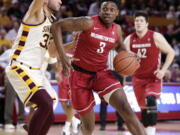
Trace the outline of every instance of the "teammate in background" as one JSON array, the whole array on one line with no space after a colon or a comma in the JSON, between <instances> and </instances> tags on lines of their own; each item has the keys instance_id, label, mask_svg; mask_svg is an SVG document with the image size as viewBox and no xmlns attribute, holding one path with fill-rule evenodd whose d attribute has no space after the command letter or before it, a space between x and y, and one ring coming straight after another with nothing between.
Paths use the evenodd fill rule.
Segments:
<instances>
[{"instance_id":1,"label":"teammate in background","mask_svg":"<svg viewBox=\"0 0 180 135\"><path fill-rule=\"evenodd\" d=\"M95 103L93 95L93 90L97 92L101 98L104 98L106 102L113 106L121 115L126 123L128 128L133 135L145 135L145 131L143 127L132 110L128 102L125 94L120 83L114 76L111 70L107 70L107 62L108 54L110 50L115 48L119 51L125 49L122 44L122 34L120 26L114 23L113 23L118 15L119 11L118 7L119 5L119 0L106 0L101 2L100 12L99 15L91 17L85 17L69 18L61 20L53 25L52 26L52 31L59 54L62 51L57 47L62 45L62 40L61 31L82 31L79 35L75 52L74 57L75 58L79 59L79 61L72 61L72 65L74 69L71 72L70 78L71 96L71 102L75 110L80 114L80 118L82 122L82 126L81 128L83 135L92 135L94 129L95 123L95 119L93 109Z\"/></svg>"},{"instance_id":2,"label":"teammate in background","mask_svg":"<svg viewBox=\"0 0 180 135\"><path fill-rule=\"evenodd\" d=\"M148 29L148 22L149 22L147 13L141 12L137 12L134 18L135 32L131 34L126 38L124 42L127 48L133 52L137 53L137 55L141 58L140 67L134 74L132 80L132 82L135 94L139 105L141 109L142 118L142 122L145 127L146 127L146 131L148 135L155 135L156 129L155 131L155 126L157 122L157 106L156 99L160 97L162 82L162 77L163 79L165 73L173 60L174 56L174 51L164 37L159 33ZM165 62L161 68L161 52L163 52L167 54L167 56Z\"/></svg>"},{"instance_id":3,"label":"teammate in background","mask_svg":"<svg viewBox=\"0 0 180 135\"><path fill-rule=\"evenodd\" d=\"M50 28L52 24L53 19L52 15L52 11L58 11L60 8L61 0L33 0L29 8L22 21L21 25L19 29L18 34L13 46L13 50L11 58L10 66L7 67L6 72L9 80L16 91L18 95L21 100L25 105L29 105L36 106L37 108L32 117L29 124L28 131L28 135L46 135L50 127L54 120L53 109L53 97L50 96L46 90L48 90L46 87L46 82L44 79L44 75L40 70L43 63L44 57L46 53L50 42L53 38L50 32ZM66 57L63 49L60 45L61 51L58 58L61 58L65 63L66 61ZM66 67L66 63L62 64Z\"/></svg>"}]
</instances>

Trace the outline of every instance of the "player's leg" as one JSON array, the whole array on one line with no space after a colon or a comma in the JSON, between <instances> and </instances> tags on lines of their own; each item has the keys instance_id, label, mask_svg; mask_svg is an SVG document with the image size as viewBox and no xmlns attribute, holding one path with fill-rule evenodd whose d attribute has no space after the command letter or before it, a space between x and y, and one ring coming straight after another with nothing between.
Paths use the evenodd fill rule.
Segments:
<instances>
[{"instance_id":1,"label":"player's leg","mask_svg":"<svg viewBox=\"0 0 180 135\"><path fill-rule=\"evenodd\" d=\"M27 117L27 123L23 125L24 130L28 132L29 128L29 122L30 122L33 115L35 111L34 108L30 107L30 109L29 113Z\"/></svg>"},{"instance_id":2,"label":"player's leg","mask_svg":"<svg viewBox=\"0 0 180 135\"><path fill-rule=\"evenodd\" d=\"M123 120L122 118L116 110L117 123L117 130L124 131L125 129L123 126L124 121Z\"/></svg>"},{"instance_id":3,"label":"player's leg","mask_svg":"<svg viewBox=\"0 0 180 135\"><path fill-rule=\"evenodd\" d=\"M75 113L74 116L72 118L72 130L73 134L78 134L80 127L81 123L80 119L76 118Z\"/></svg>"},{"instance_id":4,"label":"player's leg","mask_svg":"<svg viewBox=\"0 0 180 135\"><path fill-rule=\"evenodd\" d=\"M22 66L15 65L11 66L6 69L6 73L9 79L17 93L22 102L26 104L29 100L32 103L37 105L37 109L34 114L30 122L29 127L28 134L33 135L39 135L40 132L43 126L47 124L52 124L54 116L53 113L53 100L45 90L39 90L38 87L40 84L42 78L41 74L39 70L35 71L31 70L26 67ZM51 117L51 120L47 121L48 117ZM32 98L31 96L32 94Z\"/></svg>"},{"instance_id":5,"label":"player's leg","mask_svg":"<svg viewBox=\"0 0 180 135\"><path fill-rule=\"evenodd\" d=\"M92 90L92 78L96 76L94 74L90 74L84 73L74 70L71 74L70 79L71 95L70 93L71 99L71 103L73 107L80 116L80 119L82 123L81 129L83 135L92 135L94 128L95 124L95 120L94 116L93 107L95 104L94 98Z\"/></svg>"},{"instance_id":6,"label":"player's leg","mask_svg":"<svg viewBox=\"0 0 180 135\"><path fill-rule=\"evenodd\" d=\"M63 135L70 135L70 134L71 130L70 132L71 123L73 115L73 109L71 105L69 103L65 102L61 102L61 105L66 116L66 119L65 124L63 128Z\"/></svg>"},{"instance_id":7,"label":"player's leg","mask_svg":"<svg viewBox=\"0 0 180 135\"><path fill-rule=\"evenodd\" d=\"M145 101L145 103L144 103L146 107L145 109L142 109L142 121L144 125L146 128L146 133L149 135L155 135L156 133L156 127L158 115L157 108L157 98L161 97L160 96L161 88L162 83L161 80L148 79L150 80L147 82L145 83L147 83L145 92L146 94L144 99Z\"/></svg>"},{"instance_id":8,"label":"player's leg","mask_svg":"<svg viewBox=\"0 0 180 135\"><path fill-rule=\"evenodd\" d=\"M89 111L88 113L81 115L80 114L81 123L82 121L81 130L83 135L92 135L95 125L95 118L93 110Z\"/></svg>"},{"instance_id":9,"label":"player's leg","mask_svg":"<svg viewBox=\"0 0 180 135\"><path fill-rule=\"evenodd\" d=\"M116 110L117 124L117 129L123 131L126 129L124 128L123 125L124 122L122 118ZM117 72L113 71L113 75L117 78L122 85L124 85L124 82L125 78L119 74Z\"/></svg>"},{"instance_id":10,"label":"player's leg","mask_svg":"<svg viewBox=\"0 0 180 135\"><path fill-rule=\"evenodd\" d=\"M50 127L52 124L54 120L53 109L53 101L51 97L49 95L45 90L39 90L31 97L30 102L31 102L37 105L38 106L36 110L33 115L29 124L29 128L28 133L30 135L40 135L40 131L41 133L42 131L43 130L47 131ZM46 125L46 129L42 129L45 125Z\"/></svg>"},{"instance_id":11,"label":"player's leg","mask_svg":"<svg viewBox=\"0 0 180 135\"><path fill-rule=\"evenodd\" d=\"M62 134L65 135L69 135L71 134L71 130L70 127L71 129L72 119L74 114L73 113L73 109L69 101L70 101L69 94L69 88L70 90L69 83L69 78L64 76L63 74L60 75L61 79L59 80L61 80L59 84L58 85L58 90L59 100L61 103L62 108L66 116L66 119L65 124L63 128Z\"/></svg>"},{"instance_id":12,"label":"player's leg","mask_svg":"<svg viewBox=\"0 0 180 135\"><path fill-rule=\"evenodd\" d=\"M97 78L95 81L95 90L98 92L99 96L104 98L106 102L113 106L123 118L128 128L133 135L145 135L145 131L143 126L138 119L135 114L132 110L128 102L124 91L120 83L114 76L112 72L112 71L107 70L109 71L102 71L97 73Z\"/></svg>"},{"instance_id":13,"label":"player's leg","mask_svg":"<svg viewBox=\"0 0 180 135\"><path fill-rule=\"evenodd\" d=\"M133 135L144 135L146 134L144 128L138 119L135 114L132 110L128 102L125 94L123 90L124 89L119 89L112 93L112 94L109 99L109 103L116 109L123 118L128 128Z\"/></svg>"},{"instance_id":14,"label":"player's leg","mask_svg":"<svg viewBox=\"0 0 180 135\"><path fill-rule=\"evenodd\" d=\"M156 130L155 126L157 123L157 108L156 97L152 95L151 95L147 97L146 98L146 109L142 109L141 116L142 114L142 122L145 127L146 127L146 131L147 135L155 135Z\"/></svg>"}]
</instances>

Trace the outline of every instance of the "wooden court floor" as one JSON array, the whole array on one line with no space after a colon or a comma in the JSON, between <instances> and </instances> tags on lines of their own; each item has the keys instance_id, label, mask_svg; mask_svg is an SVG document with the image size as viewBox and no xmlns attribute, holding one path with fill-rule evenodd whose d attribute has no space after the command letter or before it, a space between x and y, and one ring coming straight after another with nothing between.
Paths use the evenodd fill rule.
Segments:
<instances>
[{"instance_id":1,"label":"wooden court floor","mask_svg":"<svg viewBox=\"0 0 180 135\"><path fill-rule=\"evenodd\" d=\"M165 121L163 122L158 122L157 127L157 134L155 135L180 135L180 121ZM123 132L121 131L117 131L116 128L117 128L114 122L109 124L108 123L105 131L100 131L99 128L99 124L96 124L95 131L94 130L94 135L132 135L127 131ZM27 133L22 129L15 130L11 131L5 131L4 129L0 129L0 135L27 135ZM52 126L48 134L49 135L62 135L61 132L63 125L61 124L56 124ZM80 132L78 135L82 135Z\"/></svg>"}]
</instances>

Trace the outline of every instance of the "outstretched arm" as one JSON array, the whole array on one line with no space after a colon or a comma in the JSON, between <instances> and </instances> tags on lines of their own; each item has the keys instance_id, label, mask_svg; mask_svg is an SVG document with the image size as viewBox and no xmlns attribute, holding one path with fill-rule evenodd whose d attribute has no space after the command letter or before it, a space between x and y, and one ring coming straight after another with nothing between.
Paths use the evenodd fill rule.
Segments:
<instances>
[{"instance_id":1,"label":"outstretched arm","mask_svg":"<svg viewBox=\"0 0 180 135\"><path fill-rule=\"evenodd\" d=\"M91 28L91 27L93 23L90 17L75 17L77 18L72 17L72 18L63 19L59 21L54 23L51 28L52 33L54 38L55 46L56 46L59 57L59 58L61 61L63 67L63 71L66 75L67 74L69 70L68 71L68 67L70 67L70 62L67 58L65 54L64 48L63 48L62 31L85 31Z\"/></svg>"},{"instance_id":2,"label":"outstretched arm","mask_svg":"<svg viewBox=\"0 0 180 135\"><path fill-rule=\"evenodd\" d=\"M44 12L43 8L46 3L46 5L48 4L48 0L33 0L30 6L29 7L29 8L25 15L23 19L23 23L24 22L28 24L37 24L41 23L44 19Z\"/></svg>"},{"instance_id":3,"label":"outstretched arm","mask_svg":"<svg viewBox=\"0 0 180 135\"><path fill-rule=\"evenodd\" d=\"M154 38L156 46L161 50L161 52L165 53L167 55L166 58L165 62L162 67L161 70L159 70L155 71L155 75L160 79L161 79L163 78L165 73L172 62L174 58L175 54L174 50L172 48L165 38L159 33L155 32L157 33L154 33Z\"/></svg>"},{"instance_id":4,"label":"outstretched arm","mask_svg":"<svg viewBox=\"0 0 180 135\"><path fill-rule=\"evenodd\" d=\"M54 43L55 42L51 43L48 47L48 51L50 56L54 58L58 56L56 47ZM76 41L71 41L73 42L69 42L63 45L64 47L65 52L67 52L73 49Z\"/></svg>"}]
</instances>

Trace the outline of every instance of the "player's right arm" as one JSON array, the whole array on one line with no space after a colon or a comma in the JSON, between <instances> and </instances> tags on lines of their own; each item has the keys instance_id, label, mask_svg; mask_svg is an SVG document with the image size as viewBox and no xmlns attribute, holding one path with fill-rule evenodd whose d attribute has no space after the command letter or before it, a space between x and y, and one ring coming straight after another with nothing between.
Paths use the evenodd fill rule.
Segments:
<instances>
[{"instance_id":1,"label":"player's right arm","mask_svg":"<svg viewBox=\"0 0 180 135\"><path fill-rule=\"evenodd\" d=\"M57 49L58 55L58 57L61 61L63 69L64 74L67 75L68 73L68 67L70 67L70 62L66 56L65 53L63 46L62 30L63 31L85 31L91 28L93 24L93 22L91 18L89 17L71 17L69 18L68 18L60 20L59 21L54 23L51 28L51 31L53 35L55 44Z\"/></svg>"},{"instance_id":2,"label":"player's right arm","mask_svg":"<svg viewBox=\"0 0 180 135\"><path fill-rule=\"evenodd\" d=\"M126 37L124 41L124 44L127 50L130 51L130 35Z\"/></svg>"},{"instance_id":3,"label":"player's right arm","mask_svg":"<svg viewBox=\"0 0 180 135\"><path fill-rule=\"evenodd\" d=\"M42 22L44 18L44 13L43 8L44 4L47 4L48 2L48 0L33 0L30 6L29 7L29 8L25 15L23 19L23 22L27 24L38 24Z\"/></svg>"}]
</instances>

